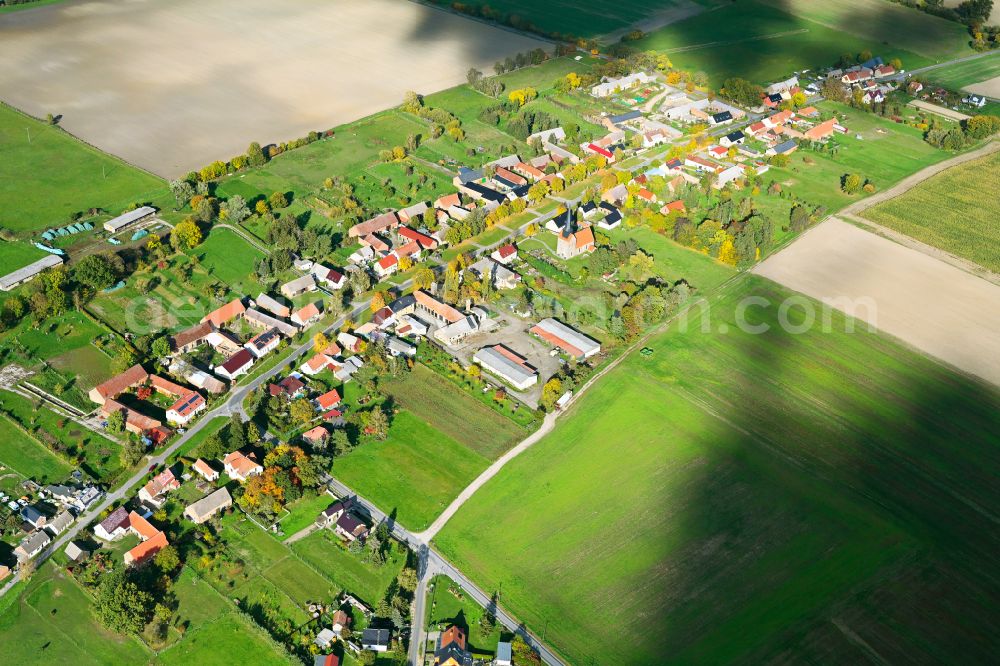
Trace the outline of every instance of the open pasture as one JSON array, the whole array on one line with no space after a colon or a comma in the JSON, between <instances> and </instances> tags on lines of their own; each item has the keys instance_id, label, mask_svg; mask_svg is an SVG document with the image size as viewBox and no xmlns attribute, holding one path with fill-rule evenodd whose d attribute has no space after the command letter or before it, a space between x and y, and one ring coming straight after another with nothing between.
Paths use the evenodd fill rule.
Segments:
<instances>
[{"instance_id":1,"label":"open pasture","mask_svg":"<svg viewBox=\"0 0 1000 666\"><path fill-rule=\"evenodd\" d=\"M1000 77L1000 53L992 53L983 57L951 64L929 71L921 77L933 83L953 90L972 89L978 84L988 84ZM995 97L1000 97L1000 92L985 92L985 94Z\"/></svg>"},{"instance_id":2,"label":"open pasture","mask_svg":"<svg viewBox=\"0 0 1000 666\"><path fill-rule=\"evenodd\" d=\"M909 39L900 44L887 28L882 38L876 41L862 34L809 20L808 15L797 15L784 10L766 0L742 0L724 6L719 9L694 16L650 33L642 40L632 43L639 50L667 51L675 66L692 71L703 71L709 75L710 85L718 88L727 77L737 76L759 83L765 83L786 78L794 71L832 65L844 54L856 54L868 50L885 58L899 57L907 69L932 63L931 57L907 50Z\"/></svg>"},{"instance_id":3,"label":"open pasture","mask_svg":"<svg viewBox=\"0 0 1000 666\"><path fill-rule=\"evenodd\" d=\"M470 65L487 71L497 60L547 43L417 3L391 0L348 1L294 0L277 4L263 0L225 0L208 4L192 0L164 4L150 0L127 3L71 2L8 15L0 27L0 59L7 63L0 81L8 102L36 115L63 114L66 129L107 151L165 177L176 177L218 159L227 159L245 151L250 141L273 142L299 137L374 113L397 103L407 89L430 92L462 82Z\"/></svg>"},{"instance_id":4,"label":"open pasture","mask_svg":"<svg viewBox=\"0 0 1000 666\"><path fill-rule=\"evenodd\" d=\"M1000 200L982 195L987 192L1000 192L1000 152L950 168L900 195L866 210L863 215L874 222L899 231L925 243L973 261L996 273L1000 273Z\"/></svg>"},{"instance_id":5,"label":"open pasture","mask_svg":"<svg viewBox=\"0 0 1000 666\"><path fill-rule=\"evenodd\" d=\"M582 397L551 435L510 463L460 510L435 541L445 555L486 590L502 586L504 606L561 652L569 663L605 663L612 645L618 663L849 663L876 657L880 661L988 661L997 648L999 587L991 573L1000 538L993 526L1000 512L996 434L1000 421L1000 393L992 386L965 378L876 332L846 333L844 317L834 312L832 333L814 327L796 336L778 326L777 305L793 293L754 276L745 276L692 312L686 327L678 325L648 341L652 356L633 354ZM739 314L739 304L752 295L771 303ZM751 325L768 324L767 332L752 335L736 326L742 316ZM630 640L620 641L621 627L628 627Z\"/></svg>"},{"instance_id":6,"label":"open pasture","mask_svg":"<svg viewBox=\"0 0 1000 666\"><path fill-rule=\"evenodd\" d=\"M117 213L133 202L160 202L170 195L165 182L81 142L59 127L48 125L0 103L0 203L0 226L27 238L50 227L69 224L71 214L98 207ZM26 264L44 255L29 244L0 243L0 260L5 268ZM59 109L38 109L38 114L59 113ZM6 17L0 27L3 34L5 25L15 19ZM10 254L15 246L19 248L19 255ZM0 37L0 51L4 48L4 39Z\"/></svg>"}]
</instances>

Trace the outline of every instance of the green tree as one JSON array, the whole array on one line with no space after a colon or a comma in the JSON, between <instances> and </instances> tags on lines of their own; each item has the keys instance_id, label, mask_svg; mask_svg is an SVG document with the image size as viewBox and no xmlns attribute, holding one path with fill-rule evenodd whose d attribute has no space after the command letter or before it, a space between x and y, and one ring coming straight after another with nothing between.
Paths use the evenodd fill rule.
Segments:
<instances>
[{"instance_id":1,"label":"green tree","mask_svg":"<svg viewBox=\"0 0 1000 666\"><path fill-rule=\"evenodd\" d=\"M181 179L170 181L170 190L174 197L178 208L181 208L187 204L195 194L195 190L189 181Z\"/></svg>"},{"instance_id":2,"label":"green tree","mask_svg":"<svg viewBox=\"0 0 1000 666\"><path fill-rule=\"evenodd\" d=\"M117 353L111 364L112 371L116 374L120 374L138 363L139 359L134 349L126 344L122 344L118 349Z\"/></svg>"},{"instance_id":3,"label":"green tree","mask_svg":"<svg viewBox=\"0 0 1000 666\"><path fill-rule=\"evenodd\" d=\"M107 426L106 425L108 431L114 433L120 433L124 431L125 421L123 412L119 410L116 410L109 413L106 420Z\"/></svg>"},{"instance_id":4,"label":"green tree","mask_svg":"<svg viewBox=\"0 0 1000 666\"><path fill-rule=\"evenodd\" d=\"M94 607L97 617L107 628L120 633L135 634L140 633L150 617L154 604L152 595L141 589L129 579L126 569L115 569L105 574L97 594Z\"/></svg>"},{"instance_id":5,"label":"green tree","mask_svg":"<svg viewBox=\"0 0 1000 666\"><path fill-rule=\"evenodd\" d=\"M289 414L293 420L304 425L310 422L315 418L316 412L309 400L301 398L293 401L289 408Z\"/></svg>"},{"instance_id":6,"label":"green tree","mask_svg":"<svg viewBox=\"0 0 1000 666\"><path fill-rule=\"evenodd\" d=\"M251 212L245 199L239 195L234 195L225 201L222 205L222 210L224 211L226 220L234 224L239 224L250 216Z\"/></svg>"},{"instance_id":7,"label":"green tree","mask_svg":"<svg viewBox=\"0 0 1000 666\"><path fill-rule=\"evenodd\" d=\"M388 434L389 426L388 417L381 407L377 406L369 411L364 413L364 422L367 433L377 440L385 440Z\"/></svg>"},{"instance_id":8,"label":"green tree","mask_svg":"<svg viewBox=\"0 0 1000 666\"><path fill-rule=\"evenodd\" d=\"M722 90L722 94L726 97L739 105L747 107L756 107L760 105L763 92L761 87L747 80L737 77L733 77L725 80Z\"/></svg>"},{"instance_id":9,"label":"green tree","mask_svg":"<svg viewBox=\"0 0 1000 666\"><path fill-rule=\"evenodd\" d=\"M171 545L167 545L155 554L153 560L155 565L160 569L162 573L169 575L179 567L181 563L180 557L175 546Z\"/></svg>"},{"instance_id":10,"label":"green tree","mask_svg":"<svg viewBox=\"0 0 1000 666\"><path fill-rule=\"evenodd\" d=\"M73 277L79 283L96 291L107 288L113 285L119 280L124 268L123 261L117 254L110 252L87 255L73 267Z\"/></svg>"},{"instance_id":11,"label":"green tree","mask_svg":"<svg viewBox=\"0 0 1000 666\"><path fill-rule=\"evenodd\" d=\"M287 207L289 205L286 197L284 193L276 191L272 193L268 199L270 205L272 209L279 209Z\"/></svg>"},{"instance_id":12,"label":"green tree","mask_svg":"<svg viewBox=\"0 0 1000 666\"><path fill-rule=\"evenodd\" d=\"M264 153L259 143L257 142L252 142L247 151L246 158L247 164L252 167L257 167L262 165L267 161Z\"/></svg>"},{"instance_id":13,"label":"green tree","mask_svg":"<svg viewBox=\"0 0 1000 666\"><path fill-rule=\"evenodd\" d=\"M172 353L172 348L169 335L164 335L157 338L153 343L151 347L152 354L157 358L160 359L168 357Z\"/></svg>"},{"instance_id":14,"label":"green tree","mask_svg":"<svg viewBox=\"0 0 1000 666\"><path fill-rule=\"evenodd\" d=\"M846 174L842 177L841 188L843 192L849 195L855 194L860 190L863 185L863 178L858 174Z\"/></svg>"}]
</instances>

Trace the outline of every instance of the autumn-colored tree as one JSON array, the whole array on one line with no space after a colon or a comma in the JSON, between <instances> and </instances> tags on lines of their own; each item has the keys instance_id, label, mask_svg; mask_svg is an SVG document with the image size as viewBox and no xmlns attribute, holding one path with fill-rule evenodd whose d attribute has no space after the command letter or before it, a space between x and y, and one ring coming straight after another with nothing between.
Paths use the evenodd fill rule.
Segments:
<instances>
[{"instance_id":1,"label":"autumn-colored tree","mask_svg":"<svg viewBox=\"0 0 1000 666\"><path fill-rule=\"evenodd\" d=\"M370 306L370 310L374 313L386 306L386 297L384 292L380 291L376 291L372 296Z\"/></svg>"},{"instance_id":2,"label":"autumn-colored tree","mask_svg":"<svg viewBox=\"0 0 1000 666\"><path fill-rule=\"evenodd\" d=\"M541 404L546 411L551 411L562 394L562 382L556 377L551 377L546 383L543 388L541 399Z\"/></svg>"},{"instance_id":3,"label":"autumn-colored tree","mask_svg":"<svg viewBox=\"0 0 1000 666\"><path fill-rule=\"evenodd\" d=\"M201 243L203 239L203 235L201 230L192 218L187 218L175 226L171 233L171 242L175 249L190 249L195 247Z\"/></svg>"},{"instance_id":4,"label":"autumn-colored tree","mask_svg":"<svg viewBox=\"0 0 1000 666\"><path fill-rule=\"evenodd\" d=\"M311 422L315 416L315 411L312 404L305 398L300 398L293 401L289 407L289 414L294 421L304 424Z\"/></svg>"},{"instance_id":5,"label":"autumn-colored tree","mask_svg":"<svg viewBox=\"0 0 1000 666\"><path fill-rule=\"evenodd\" d=\"M435 279L434 273L430 268L422 267L415 272L413 278L414 287L417 289L427 289L434 283Z\"/></svg>"},{"instance_id":6,"label":"autumn-colored tree","mask_svg":"<svg viewBox=\"0 0 1000 666\"><path fill-rule=\"evenodd\" d=\"M330 345L330 340L322 331L316 333L313 337L313 349L315 353L320 354L324 352Z\"/></svg>"}]
</instances>

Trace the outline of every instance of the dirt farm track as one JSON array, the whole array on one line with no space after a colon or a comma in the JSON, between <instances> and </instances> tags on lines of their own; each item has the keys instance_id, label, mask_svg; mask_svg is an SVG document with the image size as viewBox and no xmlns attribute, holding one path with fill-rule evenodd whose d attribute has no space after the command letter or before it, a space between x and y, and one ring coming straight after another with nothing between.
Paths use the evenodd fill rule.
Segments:
<instances>
[{"instance_id":1,"label":"dirt farm track","mask_svg":"<svg viewBox=\"0 0 1000 666\"><path fill-rule=\"evenodd\" d=\"M807 232L795 242L756 267L754 272L852 314L924 352L968 373L1000 385L1000 287L942 261L832 217Z\"/></svg>"},{"instance_id":2,"label":"dirt farm track","mask_svg":"<svg viewBox=\"0 0 1000 666\"><path fill-rule=\"evenodd\" d=\"M0 16L0 99L33 115L62 114L62 127L98 147L163 176L172 178L216 160L242 153L253 139L265 143L303 136L311 130L323 130L398 104L406 90L428 93L463 82L470 65L490 73L495 61L545 43L405 0L130 0L124 1L70 0Z\"/></svg>"}]
</instances>

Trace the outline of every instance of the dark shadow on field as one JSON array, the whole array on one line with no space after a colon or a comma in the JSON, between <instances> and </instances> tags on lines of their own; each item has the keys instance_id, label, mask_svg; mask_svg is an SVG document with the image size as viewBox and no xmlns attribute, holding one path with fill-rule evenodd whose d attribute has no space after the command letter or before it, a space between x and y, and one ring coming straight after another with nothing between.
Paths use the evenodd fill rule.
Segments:
<instances>
[{"instance_id":1,"label":"dark shadow on field","mask_svg":"<svg viewBox=\"0 0 1000 666\"><path fill-rule=\"evenodd\" d=\"M920 358L881 356L892 345L879 335L855 346L822 339L827 333L796 335L773 329L763 335L725 334L722 352L730 362L721 377L707 378L714 361L698 357L663 360L680 380L678 390L703 411L704 418L727 423L726 436L684 498L678 532L689 537L650 573L647 598L661 599L658 622L640 619L639 626L655 629L643 644L660 646L662 656L646 663L991 663L1000 647L1000 528L1000 390ZM836 387L802 379L812 363L818 372L836 371ZM712 308L712 326L734 323L733 313ZM687 335L721 335L699 332L696 325ZM907 382L898 394L893 380ZM754 277L765 290L775 285ZM672 353L661 343L660 355Z\"/></svg>"}]
</instances>

